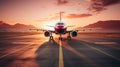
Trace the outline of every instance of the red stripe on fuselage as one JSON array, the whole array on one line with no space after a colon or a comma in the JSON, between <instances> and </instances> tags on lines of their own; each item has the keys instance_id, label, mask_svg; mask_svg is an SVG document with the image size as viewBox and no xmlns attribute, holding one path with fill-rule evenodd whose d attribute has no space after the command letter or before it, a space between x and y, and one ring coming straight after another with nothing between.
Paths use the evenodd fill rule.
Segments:
<instances>
[{"instance_id":1,"label":"red stripe on fuselage","mask_svg":"<svg viewBox=\"0 0 120 67\"><path fill-rule=\"evenodd\" d=\"M55 29L55 33L58 34L65 34L66 32L66 30L67 28L63 26L56 26Z\"/></svg>"}]
</instances>

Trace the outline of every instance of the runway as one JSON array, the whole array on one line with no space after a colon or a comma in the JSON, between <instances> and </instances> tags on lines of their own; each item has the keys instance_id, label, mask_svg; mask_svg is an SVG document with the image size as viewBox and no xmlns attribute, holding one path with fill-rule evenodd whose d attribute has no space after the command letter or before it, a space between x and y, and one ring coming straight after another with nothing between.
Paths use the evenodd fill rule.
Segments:
<instances>
[{"instance_id":1,"label":"runway","mask_svg":"<svg viewBox=\"0 0 120 67\"><path fill-rule=\"evenodd\" d=\"M79 35L76 37L72 38L72 40L67 40L65 36L63 36L63 40L62 41L58 40L58 36L56 36L55 35L54 40L49 40L49 38L44 37L43 34L38 34L36 35L32 35L18 36L12 37L0 38L0 67L120 67L120 38L115 38L100 36L102 37L97 36L83 35Z\"/></svg>"}]
</instances>

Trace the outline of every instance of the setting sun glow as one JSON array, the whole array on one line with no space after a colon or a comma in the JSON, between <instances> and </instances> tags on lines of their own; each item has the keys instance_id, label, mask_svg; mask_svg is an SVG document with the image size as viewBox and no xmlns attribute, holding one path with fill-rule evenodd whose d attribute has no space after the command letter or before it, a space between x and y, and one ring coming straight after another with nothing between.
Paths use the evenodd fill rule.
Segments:
<instances>
[{"instance_id":1,"label":"setting sun glow","mask_svg":"<svg viewBox=\"0 0 120 67\"><path fill-rule=\"evenodd\" d=\"M105 6L100 8L96 6L96 8L101 9L99 10L98 10L92 7L93 4L95 7L94 0L65 0L65 3L64 0L32 0L19 1L17 0L10 1L8 0L9 1L4 1L0 2L0 8L2 9L0 13L0 20L10 24L22 23L23 24L33 25L37 27L42 27L52 29L52 28L45 26L48 25L52 25L52 26L57 22L59 21L59 12L63 11L62 12L63 18L62 16L63 21L69 25L75 25L77 27L82 27L89 24L99 21L103 20L120 20L120 12L119 8L120 4L118 3L113 4L111 3L106 6L106 3ZM104 3L103 4L104 6Z\"/></svg>"}]
</instances>

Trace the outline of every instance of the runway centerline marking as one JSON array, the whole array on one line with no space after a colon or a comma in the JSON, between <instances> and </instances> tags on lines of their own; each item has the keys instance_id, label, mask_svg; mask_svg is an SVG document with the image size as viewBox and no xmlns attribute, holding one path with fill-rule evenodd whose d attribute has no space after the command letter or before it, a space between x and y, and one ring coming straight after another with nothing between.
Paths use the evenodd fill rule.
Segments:
<instances>
[{"instance_id":1,"label":"runway centerline marking","mask_svg":"<svg viewBox=\"0 0 120 67\"><path fill-rule=\"evenodd\" d=\"M115 42L94 42L94 44L118 44Z\"/></svg>"},{"instance_id":2,"label":"runway centerline marking","mask_svg":"<svg viewBox=\"0 0 120 67\"><path fill-rule=\"evenodd\" d=\"M63 54L62 48L62 44L60 40L59 45L60 43L59 50L59 67L64 67Z\"/></svg>"}]
</instances>

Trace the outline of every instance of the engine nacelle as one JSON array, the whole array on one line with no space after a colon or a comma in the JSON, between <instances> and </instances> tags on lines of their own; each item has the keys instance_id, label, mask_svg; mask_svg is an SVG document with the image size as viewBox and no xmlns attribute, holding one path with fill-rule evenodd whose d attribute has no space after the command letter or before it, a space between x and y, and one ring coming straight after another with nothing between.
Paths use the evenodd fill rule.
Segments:
<instances>
[{"instance_id":1,"label":"engine nacelle","mask_svg":"<svg viewBox=\"0 0 120 67\"><path fill-rule=\"evenodd\" d=\"M76 32L78 31L72 31L72 34L71 32L72 37L76 37L78 33Z\"/></svg>"},{"instance_id":2,"label":"engine nacelle","mask_svg":"<svg viewBox=\"0 0 120 67\"><path fill-rule=\"evenodd\" d=\"M50 32L46 31L45 30L44 35L45 37L49 37L50 36Z\"/></svg>"}]
</instances>

